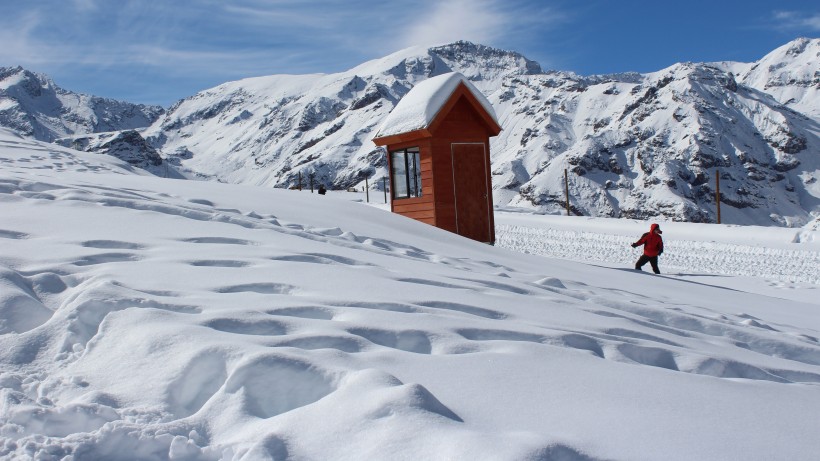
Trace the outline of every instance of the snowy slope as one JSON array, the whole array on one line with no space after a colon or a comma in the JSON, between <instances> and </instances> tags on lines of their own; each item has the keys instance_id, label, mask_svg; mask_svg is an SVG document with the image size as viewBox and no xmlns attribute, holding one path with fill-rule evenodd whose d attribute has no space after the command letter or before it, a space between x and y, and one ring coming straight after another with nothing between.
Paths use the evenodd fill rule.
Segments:
<instances>
[{"instance_id":1,"label":"snowy slope","mask_svg":"<svg viewBox=\"0 0 820 461\"><path fill-rule=\"evenodd\" d=\"M126 162L24 139L0 130L0 241L0 457L7 459L278 460L286 459L667 460L812 460L820 450L820 355L817 286L803 282L766 285L769 278L747 278L691 273L661 277L629 270L634 254L616 264L591 264L545 258L483 245L333 194L322 196L303 192L141 176ZM789 248L817 256L816 231L802 230L800 243L789 243L793 236L746 228L662 223L671 259L676 235L775 249ZM564 225L593 226L614 246L629 243L630 226L606 237L607 222L576 219ZM535 225L540 217L504 214L505 225L518 230ZM752 251L744 263L767 264ZM620 221L640 230L649 224Z\"/></svg>"},{"instance_id":2,"label":"snowy slope","mask_svg":"<svg viewBox=\"0 0 820 461\"><path fill-rule=\"evenodd\" d=\"M19 67L0 67L0 127L6 127L38 140L49 141L70 135L143 128L151 124L163 111L162 107L136 104L71 92L59 87L45 75L34 73Z\"/></svg>"}]
</instances>

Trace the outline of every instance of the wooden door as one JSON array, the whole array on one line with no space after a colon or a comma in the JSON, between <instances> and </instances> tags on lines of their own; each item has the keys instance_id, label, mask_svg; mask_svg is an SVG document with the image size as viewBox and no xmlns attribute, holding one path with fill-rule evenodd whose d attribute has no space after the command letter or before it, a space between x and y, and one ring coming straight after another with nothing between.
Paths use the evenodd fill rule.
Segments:
<instances>
[{"instance_id":1,"label":"wooden door","mask_svg":"<svg viewBox=\"0 0 820 461\"><path fill-rule=\"evenodd\" d=\"M489 186L487 176L487 156L484 143L452 143L451 147L456 218L456 230L457 234L482 242L491 242L490 226L491 225L490 214L492 210L489 200Z\"/></svg>"}]
</instances>

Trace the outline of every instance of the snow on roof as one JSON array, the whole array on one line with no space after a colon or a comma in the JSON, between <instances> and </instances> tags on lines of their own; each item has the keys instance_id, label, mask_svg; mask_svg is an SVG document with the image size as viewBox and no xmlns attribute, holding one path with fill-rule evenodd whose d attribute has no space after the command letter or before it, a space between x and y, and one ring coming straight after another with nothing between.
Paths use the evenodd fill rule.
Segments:
<instances>
[{"instance_id":1,"label":"snow on roof","mask_svg":"<svg viewBox=\"0 0 820 461\"><path fill-rule=\"evenodd\" d=\"M459 84L463 82L466 86L496 123L498 121L492 106L483 94L463 75L457 71L433 77L418 84L407 94L403 97L382 124L377 133L376 138L395 135L426 128L430 125L440 110L444 106Z\"/></svg>"}]
</instances>

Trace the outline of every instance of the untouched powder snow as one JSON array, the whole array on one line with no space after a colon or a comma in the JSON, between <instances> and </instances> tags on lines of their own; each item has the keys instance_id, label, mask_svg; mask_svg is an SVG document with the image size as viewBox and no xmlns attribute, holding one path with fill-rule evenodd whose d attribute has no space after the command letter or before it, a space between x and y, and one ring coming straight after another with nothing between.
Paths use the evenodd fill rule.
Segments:
<instances>
[{"instance_id":1,"label":"untouched powder snow","mask_svg":"<svg viewBox=\"0 0 820 461\"><path fill-rule=\"evenodd\" d=\"M765 235L757 228L661 224L669 246L660 263L671 275L658 276L628 270L638 253L615 256L649 223L572 220L499 212L499 241L532 252L549 251L543 234L555 228L565 241L586 233L590 248L613 247L613 254L591 252L596 262L567 261L487 246L334 194L324 196L302 192L140 176L122 161L0 134L0 459L130 460L437 459L506 460L815 460L820 450L820 321L816 277L806 269L743 277L679 270L696 257L676 256L675 240L754 247L742 264L766 266L785 255L765 251L790 249L818 257L814 230ZM541 229L526 244L524 229ZM590 253L570 248L561 257Z\"/></svg>"}]
</instances>

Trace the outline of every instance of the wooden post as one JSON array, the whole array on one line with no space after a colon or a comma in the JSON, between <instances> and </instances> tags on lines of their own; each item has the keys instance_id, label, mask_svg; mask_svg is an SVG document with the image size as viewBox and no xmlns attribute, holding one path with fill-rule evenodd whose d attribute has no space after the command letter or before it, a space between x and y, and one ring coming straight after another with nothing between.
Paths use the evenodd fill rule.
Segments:
<instances>
[{"instance_id":1,"label":"wooden post","mask_svg":"<svg viewBox=\"0 0 820 461\"><path fill-rule=\"evenodd\" d=\"M366 203L369 203L369 186L368 179L366 176L365 180L366 186L365 184L366 199Z\"/></svg>"},{"instance_id":2,"label":"wooden post","mask_svg":"<svg viewBox=\"0 0 820 461\"><path fill-rule=\"evenodd\" d=\"M310 186L310 190L312 194L314 192L313 188L314 182L314 174L310 174L309 176Z\"/></svg>"},{"instance_id":3,"label":"wooden post","mask_svg":"<svg viewBox=\"0 0 820 461\"><path fill-rule=\"evenodd\" d=\"M716 169L716 177L715 175L716 183L716 195L717 217L717 224L721 224L721 220L720 199L720 179L719 170Z\"/></svg>"},{"instance_id":4,"label":"wooden post","mask_svg":"<svg viewBox=\"0 0 820 461\"><path fill-rule=\"evenodd\" d=\"M569 170L565 169L565 190L566 206L567 216L570 216L570 206L569 198L568 177L568 171Z\"/></svg>"},{"instance_id":5,"label":"wooden post","mask_svg":"<svg viewBox=\"0 0 820 461\"><path fill-rule=\"evenodd\" d=\"M383 177L383 183L384 199L384 203L387 204L387 192L386 181L386 177Z\"/></svg>"}]
</instances>

